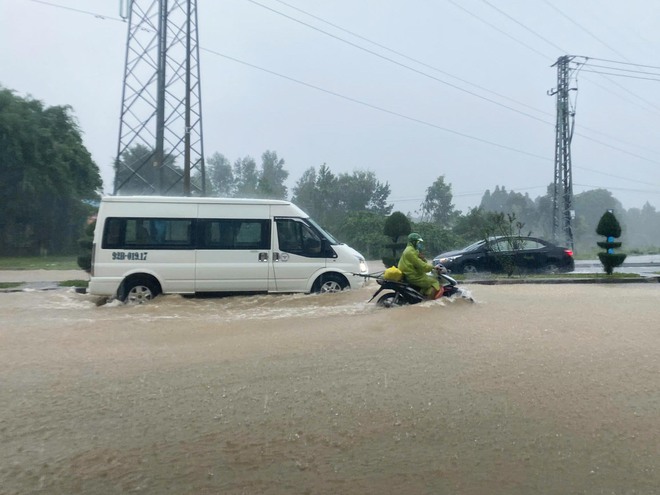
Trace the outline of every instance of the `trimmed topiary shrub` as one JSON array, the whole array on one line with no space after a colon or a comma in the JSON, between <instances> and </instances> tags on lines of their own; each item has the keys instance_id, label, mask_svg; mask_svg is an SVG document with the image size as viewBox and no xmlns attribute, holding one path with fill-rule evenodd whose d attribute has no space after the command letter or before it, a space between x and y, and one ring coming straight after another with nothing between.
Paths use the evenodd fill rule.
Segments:
<instances>
[{"instance_id":1,"label":"trimmed topiary shrub","mask_svg":"<svg viewBox=\"0 0 660 495\"><path fill-rule=\"evenodd\" d=\"M608 210L601 218L596 229L596 233L606 237L606 242L597 242L598 246L607 251L598 253L599 259L603 266L605 271L608 275L612 274L615 267L622 265L626 257L626 254L618 253L614 253L614 249L621 247L622 243L613 241L621 236L621 228L619 223L612 211Z\"/></svg>"}]
</instances>

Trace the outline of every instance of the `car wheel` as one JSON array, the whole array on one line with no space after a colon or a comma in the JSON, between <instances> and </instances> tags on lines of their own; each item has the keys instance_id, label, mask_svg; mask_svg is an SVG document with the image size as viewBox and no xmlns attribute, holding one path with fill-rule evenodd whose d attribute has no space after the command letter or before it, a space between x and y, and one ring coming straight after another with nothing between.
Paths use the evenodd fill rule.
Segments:
<instances>
[{"instance_id":1,"label":"car wheel","mask_svg":"<svg viewBox=\"0 0 660 495\"><path fill-rule=\"evenodd\" d=\"M545 272L549 274L555 274L560 272L560 268L559 267L556 263L551 262L547 264L545 268Z\"/></svg>"},{"instance_id":2,"label":"car wheel","mask_svg":"<svg viewBox=\"0 0 660 495\"><path fill-rule=\"evenodd\" d=\"M462 270L465 275L475 275L479 272L476 266L472 264L465 264Z\"/></svg>"},{"instance_id":3,"label":"car wheel","mask_svg":"<svg viewBox=\"0 0 660 495\"><path fill-rule=\"evenodd\" d=\"M159 294L159 290L157 284L150 280L145 278L137 278L128 280L124 284L123 295L119 298L127 304L142 304L150 301Z\"/></svg>"},{"instance_id":4,"label":"car wheel","mask_svg":"<svg viewBox=\"0 0 660 495\"><path fill-rule=\"evenodd\" d=\"M338 275L334 274L326 274L321 277L317 287L316 293L317 292L322 294L327 293L334 293L343 291L348 285L347 281L342 277Z\"/></svg>"}]
</instances>

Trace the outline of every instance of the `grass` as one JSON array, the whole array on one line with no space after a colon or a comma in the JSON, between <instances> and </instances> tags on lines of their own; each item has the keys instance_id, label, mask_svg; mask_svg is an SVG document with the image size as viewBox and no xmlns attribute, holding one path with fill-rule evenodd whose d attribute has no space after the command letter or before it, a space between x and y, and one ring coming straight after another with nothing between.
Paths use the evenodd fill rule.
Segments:
<instances>
[{"instance_id":1,"label":"grass","mask_svg":"<svg viewBox=\"0 0 660 495\"><path fill-rule=\"evenodd\" d=\"M57 284L61 287L81 287L87 288L89 283L89 281L85 280L69 280L67 281L60 282Z\"/></svg>"},{"instance_id":2,"label":"grass","mask_svg":"<svg viewBox=\"0 0 660 495\"><path fill-rule=\"evenodd\" d=\"M10 282L0 282L0 289L9 289L17 287L23 284L20 283Z\"/></svg>"},{"instance_id":3,"label":"grass","mask_svg":"<svg viewBox=\"0 0 660 495\"><path fill-rule=\"evenodd\" d=\"M571 279L604 279L641 278L641 275L636 273L620 273L616 272L611 275L608 275L603 272L601 273L570 273L548 274L515 274L509 277L505 274L500 273L496 274L491 273L479 275L475 277L466 278L465 275L459 274L456 275L450 274L454 279L461 281L468 281L471 279L485 278L490 279Z\"/></svg>"},{"instance_id":4,"label":"grass","mask_svg":"<svg viewBox=\"0 0 660 495\"><path fill-rule=\"evenodd\" d=\"M591 278L601 278L605 279L610 278L640 278L642 275L635 273L613 273L612 275L608 275L604 273L577 273L551 274L536 274L521 276L527 278L564 278L568 279Z\"/></svg>"},{"instance_id":5,"label":"grass","mask_svg":"<svg viewBox=\"0 0 660 495\"><path fill-rule=\"evenodd\" d=\"M0 257L0 270L34 270L38 269L53 270L81 270L77 263L77 258L74 254L68 256L55 256L15 257Z\"/></svg>"}]
</instances>

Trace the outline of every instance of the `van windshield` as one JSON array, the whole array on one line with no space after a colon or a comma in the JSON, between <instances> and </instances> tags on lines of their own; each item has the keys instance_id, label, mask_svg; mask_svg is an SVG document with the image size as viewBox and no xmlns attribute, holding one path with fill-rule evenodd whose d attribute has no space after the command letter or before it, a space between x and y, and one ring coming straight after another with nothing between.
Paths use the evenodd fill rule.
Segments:
<instances>
[{"instance_id":1,"label":"van windshield","mask_svg":"<svg viewBox=\"0 0 660 495\"><path fill-rule=\"evenodd\" d=\"M318 232L326 238L330 243L334 245L341 244L340 242L335 239L335 238L322 228L313 220L310 218L305 219L314 227L318 230Z\"/></svg>"}]
</instances>

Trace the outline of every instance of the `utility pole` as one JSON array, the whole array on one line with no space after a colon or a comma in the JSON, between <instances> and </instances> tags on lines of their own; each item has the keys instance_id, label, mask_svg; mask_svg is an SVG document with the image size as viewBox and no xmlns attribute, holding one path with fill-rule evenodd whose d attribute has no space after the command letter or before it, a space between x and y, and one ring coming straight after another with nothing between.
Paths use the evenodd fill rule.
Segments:
<instances>
[{"instance_id":1,"label":"utility pole","mask_svg":"<svg viewBox=\"0 0 660 495\"><path fill-rule=\"evenodd\" d=\"M570 88L570 82L573 69L571 69L570 64L574 57L570 56L561 56L553 66L557 66L557 88L549 91L548 95L552 96L557 95L556 109L557 113L556 122L556 133L554 171L553 202L553 241L568 245L569 249L574 249L574 244L572 222L574 216L573 201L573 188L571 162L571 142L573 134L575 111L570 108L569 91L577 91L577 88Z\"/></svg>"},{"instance_id":2,"label":"utility pole","mask_svg":"<svg viewBox=\"0 0 660 495\"><path fill-rule=\"evenodd\" d=\"M119 135L115 167L114 194L206 195L206 183L203 144L197 10L197 0L120 0L120 14L128 23Z\"/></svg>"}]
</instances>

